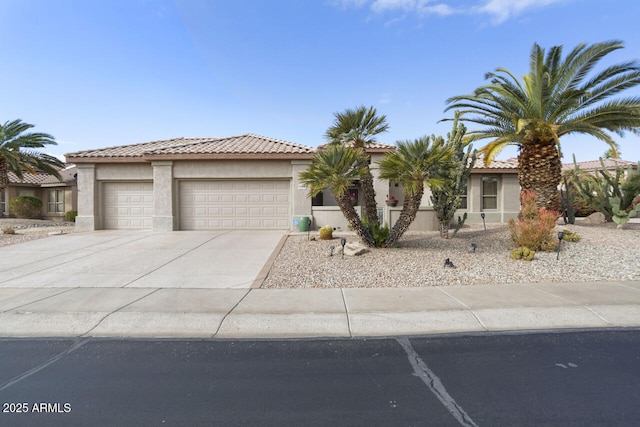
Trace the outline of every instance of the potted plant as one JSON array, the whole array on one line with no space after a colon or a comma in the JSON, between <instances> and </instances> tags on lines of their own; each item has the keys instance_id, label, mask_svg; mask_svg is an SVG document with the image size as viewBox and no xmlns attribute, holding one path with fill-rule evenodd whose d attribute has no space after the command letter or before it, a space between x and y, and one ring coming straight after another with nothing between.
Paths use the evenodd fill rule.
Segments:
<instances>
[{"instance_id":1,"label":"potted plant","mask_svg":"<svg viewBox=\"0 0 640 427\"><path fill-rule=\"evenodd\" d=\"M387 206L394 207L398 205L398 200L394 197L396 196L390 195L392 196L388 196L386 202Z\"/></svg>"}]
</instances>

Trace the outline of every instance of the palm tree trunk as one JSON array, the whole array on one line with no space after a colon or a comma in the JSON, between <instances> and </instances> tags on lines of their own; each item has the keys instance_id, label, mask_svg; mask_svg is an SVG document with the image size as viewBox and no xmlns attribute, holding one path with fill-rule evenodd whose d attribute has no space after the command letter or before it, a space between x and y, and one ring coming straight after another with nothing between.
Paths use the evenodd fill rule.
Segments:
<instances>
[{"instance_id":1,"label":"palm tree trunk","mask_svg":"<svg viewBox=\"0 0 640 427\"><path fill-rule=\"evenodd\" d=\"M379 221L376 201L375 199L374 180L369 168L367 166L366 172L361 175L360 179L360 183L362 191L365 211L364 212L368 223L372 225L379 225Z\"/></svg>"},{"instance_id":2,"label":"palm tree trunk","mask_svg":"<svg viewBox=\"0 0 640 427\"><path fill-rule=\"evenodd\" d=\"M336 200L345 218L346 218L350 225L366 246L370 247L375 247L375 242L369 231L364 225L351 203L347 193L342 195L337 197Z\"/></svg>"},{"instance_id":3,"label":"palm tree trunk","mask_svg":"<svg viewBox=\"0 0 640 427\"><path fill-rule=\"evenodd\" d=\"M2 157L0 157L0 191L3 191L8 185L8 167L6 159Z\"/></svg>"},{"instance_id":4,"label":"palm tree trunk","mask_svg":"<svg viewBox=\"0 0 640 427\"><path fill-rule=\"evenodd\" d=\"M561 179L562 169L560 157L555 142L547 143L539 142L523 145L518 157L519 169L518 175L521 191L531 189L535 191L537 196L537 206L556 211L560 211L560 202L558 188Z\"/></svg>"},{"instance_id":5,"label":"palm tree trunk","mask_svg":"<svg viewBox=\"0 0 640 427\"><path fill-rule=\"evenodd\" d=\"M415 219L421 202L424 191L424 185L421 185L416 194L410 195L405 193L403 207L400 216L390 231L388 236L384 244L384 247L389 248L396 244L397 242L408 229Z\"/></svg>"}]
</instances>

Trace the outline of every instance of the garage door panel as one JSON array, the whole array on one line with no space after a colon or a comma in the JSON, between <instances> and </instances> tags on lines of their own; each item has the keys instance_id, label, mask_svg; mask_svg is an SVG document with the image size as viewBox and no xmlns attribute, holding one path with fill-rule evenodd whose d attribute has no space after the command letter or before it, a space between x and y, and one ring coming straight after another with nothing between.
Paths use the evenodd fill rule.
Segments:
<instances>
[{"instance_id":1,"label":"garage door panel","mask_svg":"<svg viewBox=\"0 0 640 427\"><path fill-rule=\"evenodd\" d=\"M180 217L180 228L184 230L197 229L287 229L290 221L289 214L289 181L275 181L251 180L249 181L183 181L179 183ZM197 203L192 202L197 199Z\"/></svg>"},{"instance_id":2,"label":"garage door panel","mask_svg":"<svg viewBox=\"0 0 640 427\"><path fill-rule=\"evenodd\" d=\"M108 229L146 229L152 227L153 205L153 184L149 182L123 182L111 183L107 182L102 184L103 194L103 228Z\"/></svg>"}]
</instances>

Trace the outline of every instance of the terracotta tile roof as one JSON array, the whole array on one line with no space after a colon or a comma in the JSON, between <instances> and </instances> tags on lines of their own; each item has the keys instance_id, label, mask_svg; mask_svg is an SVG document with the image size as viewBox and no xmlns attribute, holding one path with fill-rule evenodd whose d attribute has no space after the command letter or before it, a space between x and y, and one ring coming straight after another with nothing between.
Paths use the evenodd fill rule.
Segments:
<instances>
[{"instance_id":1,"label":"terracotta tile roof","mask_svg":"<svg viewBox=\"0 0 640 427\"><path fill-rule=\"evenodd\" d=\"M512 170L517 173L518 167L518 162L517 158L511 158L504 160L499 160L495 159L487 166L485 166L484 161L484 157L479 156L474 164L473 169L478 170Z\"/></svg>"},{"instance_id":2,"label":"terracotta tile roof","mask_svg":"<svg viewBox=\"0 0 640 427\"><path fill-rule=\"evenodd\" d=\"M73 165L59 171L62 181L52 175L48 175L46 179L42 182L42 186L57 186L65 184L66 185L71 185L75 184L77 175L77 169L75 165Z\"/></svg>"},{"instance_id":3,"label":"terracotta tile roof","mask_svg":"<svg viewBox=\"0 0 640 427\"><path fill-rule=\"evenodd\" d=\"M9 183L12 184L28 184L34 186L38 186L42 184L46 179L51 176L42 172L37 172L34 174L27 172L23 172L23 178L21 181L13 172L9 171L8 173Z\"/></svg>"},{"instance_id":4,"label":"terracotta tile roof","mask_svg":"<svg viewBox=\"0 0 640 427\"><path fill-rule=\"evenodd\" d=\"M58 180L55 176L39 171L35 173L23 172L23 179L21 180L11 171L8 172L9 182L10 184L19 185L42 186L40 185L51 186L61 185L75 181L73 176L76 172L75 166L58 170L63 181Z\"/></svg>"},{"instance_id":5,"label":"terracotta tile roof","mask_svg":"<svg viewBox=\"0 0 640 427\"><path fill-rule=\"evenodd\" d=\"M394 151L397 147L394 145L378 142L370 142L365 145L365 151L370 152L379 152ZM328 143L317 146L318 149L322 149L330 145ZM346 146L353 146L353 143L347 143Z\"/></svg>"},{"instance_id":6,"label":"terracotta tile roof","mask_svg":"<svg viewBox=\"0 0 640 427\"><path fill-rule=\"evenodd\" d=\"M277 139L251 134L244 134L246 135L222 138L181 138L183 144L149 150L145 154L153 155L154 154L286 154L312 154L316 151L311 147Z\"/></svg>"},{"instance_id":7,"label":"terracotta tile roof","mask_svg":"<svg viewBox=\"0 0 640 427\"><path fill-rule=\"evenodd\" d=\"M613 170L618 165L625 168L630 165L637 167L637 162L628 161L620 159L616 159L606 158L608 159L603 159L604 165L607 170ZM599 160L590 160L592 161L576 162L579 168L586 171L599 169L603 167L602 166ZM563 163L562 170L574 170L574 163L572 162L570 163Z\"/></svg>"},{"instance_id":8,"label":"terracotta tile roof","mask_svg":"<svg viewBox=\"0 0 640 427\"><path fill-rule=\"evenodd\" d=\"M110 147L99 149L82 151L66 154L67 159L77 161L83 159L111 159L115 158L130 159L136 158L147 159L162 157L162 158L201 155L214 155L240 157L244 156L277 155L301 155L312 156L315 151L312 147L302 145L282 140L251 134L239 135L241 136L205 138L179 138L129 145Z\"/></svg>"},{"instance_id":9,"label":"terracotta tile roof","mask_svg":"<svg viewBox=\"0 0 640 427\"><path fill-rule=\"evenodd\" d=\"M126 145L109 147L75 152L65 154L65 158L90 158L133 157L140 157L146 152L150 150L170 147L185 144L185 138L178 138L174 139Z\"/></svg>"}]
</instances>

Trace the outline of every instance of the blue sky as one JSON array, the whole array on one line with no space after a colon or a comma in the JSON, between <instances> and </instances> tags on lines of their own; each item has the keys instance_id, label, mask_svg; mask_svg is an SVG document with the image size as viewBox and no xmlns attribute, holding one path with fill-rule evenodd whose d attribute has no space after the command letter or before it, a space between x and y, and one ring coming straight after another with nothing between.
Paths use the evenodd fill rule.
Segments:
<instances>
[{"instance_id":1,"label":"blue sky","mask_svg":"<svg viewBox=\"0 0 640 427\"><path fill-rule=\"evenodd\" d=\"M527 70L530 50L534 42L546 47L563 44L567 51L579 43L621 39L627 47L605 58L604 65L640 59L639 19L640 3L635 0L347 0L1 0L0 5L0 44L4 59L0 72L0 123L18 118L36 125L35 130L52 134L60 144L47 151L57 155L80 150L184 136L226 136L253 133L313 146L324 143L323 135L336 112L361 105L372 106L387 117L391 129L379 139L388 143L432 134L445 135L451 124L438 121L453 114L444 112L446 98L468 93L485 83L484 74L502 66L521 77ZM606 151L607 145L587 136L562 140L565 162L575 153L578 161L596 159ZM615 137L620 144L623 159L640 161L640 137L628 133L624 138ZM506 150L499 159L517 155L516 150ZM637 87L626 95L640 95Z\"/></svg>"}]
</instances>

